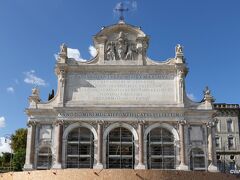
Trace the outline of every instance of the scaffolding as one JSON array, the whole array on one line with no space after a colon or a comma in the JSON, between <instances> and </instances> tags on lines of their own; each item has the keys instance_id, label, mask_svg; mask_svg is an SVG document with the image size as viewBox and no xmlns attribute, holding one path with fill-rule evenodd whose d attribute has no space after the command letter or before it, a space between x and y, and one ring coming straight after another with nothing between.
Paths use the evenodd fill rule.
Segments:
<instances>
[{"instance_id":1,"label":"scaffolding","mask_svg":"<svg viewBox=\"0 0 240 180\"><path fill-rule=\"evenodd\" d=\"M134 148L134 139L132 134L128 129L121 127L112 130L109 134L107 138L107 150L106 154L107 160L107 168L120 168L133 169L135 160L134 155L135 157Z\"/></svg>"},{"instance_id":2,"label":"scaffolding","mask_svg":"<svg viewBox=\"0 0 240 180\"><path fill-rule=\"evenodd\" d=\"M191 150L190 157L190 169L193 170L204 171L206 170L205 163L205 155L203 151L204 150L202 150L199 148L194 148Z\"/></svg>"},{"instance_id":3,"label":"scaffolding","mask_svg":"<svg viewBox=\"0 0 240 180\"><path fill-rule=\"evenodd\" d=\"M167 130L159 127L152 130L148 135L147 140L148 138L147 147L147 160L148 168L151 169L175 169L176 154L175 151L174 138L173 134Z\"/></svg>"},{"instance_id":4,"label":"scaffolding","mask_svg":"<svg viewBox=\"0 0 240 180\"><path fill-rule=\"evenodd\" d=\"M52 155L51 148L49 147L43 147L39 150L37 160L37 169L42 170L50 169L52 165Z\"/></svg>"},{"instance_id":5,"label":"scaffolding","mask_svg":"<svg viewBox=\"0 0 240 180\"><path fill-rule=\"evenodd\" d=\"M94 158L94 142L93 133L87 128L82 127L78 127L71 131L68 136L67 143L67 149L66 160L67 158L66 164L67 162L66 167L69 168L93 168Z\"/></svg>"}]
</instances>

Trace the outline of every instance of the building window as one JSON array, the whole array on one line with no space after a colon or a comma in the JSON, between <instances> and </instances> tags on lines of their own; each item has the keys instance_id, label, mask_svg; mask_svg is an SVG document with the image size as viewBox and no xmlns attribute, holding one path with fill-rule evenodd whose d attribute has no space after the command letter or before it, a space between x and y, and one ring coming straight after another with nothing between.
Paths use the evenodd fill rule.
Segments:
<instances>
[{"instance_id":1,"label":"building window","mask_svg":"<svg viewBox=\"0 0 240 180\"><path fill-rule=\"evenodd\" d=\"M231 119L228 119L227 122L227 132L233 132L233 124Z\"/></svg>"},{"instance_id":2,"label":"building window","mask_svg":"<svg viewBox=\"0 0 240 180\"><path fill-rule=\"evenodd\" d=\"M40 149L38 153L37 160L37 169L50 169L52 165L52 153L50 147L44 147Z\"/></svg>"},{"instance_id":3,"label":"building window","mask_svg":"<svg viewBox=\"0 0 240 180\"><path fill-rule=\"evenodd\" d=\"M151 130L149 134L148 133L147 154L147 158L148 168L151 169L175 169L175 153L174 138L173 134L169 131L163 128L156 128L152 130Z\"/></svg>"},{"instance_id":4,"label":"building window","mask_svg":"<svg viewBox=\"0 0 240 180\"><path fill-rule=\"evenodd\" d=\"M107 149L106 154L107 164L107 168L122 168L133 169L135 160L134 155L135 157L134 148L134 138L132 134L128 129L121 127L113 129L108 135L107 140Z\"/></svg>"},{"instance_id":5,"label":"building window","mask_svg":"<svg viewBox=\"0 0 240 180\"><path fill-rule=\"evenodd\" d=\"M221 159L221 155L219 154L217 154L217 165L218 169L220 172L224 172L224 163Z\"/></svg>"},{"instance_id":6,"label":"building window","mask_svg":"<svg viewBox=\"0 0 240 180\"><path fill-rule=\"evenodd\" d=\"M190 161L190 169L193 170L206 170L205 163L205 155L203 151L199 148L195 148L191 150Z\"/></svg>"},{"instance_id":7,"label":"building window","mask_svg":"<svg viewBox=\"0 0 240 180\"><path fill-rule=\"evenodd\" d=\"M233 161L231 162L229 162L229 172L231 170L235 170L236 169L235 166L235 162Z\"/></svg>"},{"instance_id":8,"label":"building window","mask_svg":"<svg viewBox=\"0 0 240 180\"><path fill-rule=\"evenodd\" d=\"M228 137L228 149L230 150L234 149L234 138L232 137Z\"/></svg>"},{"instance_id":9,"label":"building window","mask_svg":"<svg viewBox=\"0 0 240 180\"><path fill-rule=\"evenodd\" d=\"M216 121L216 132L220 132L220 121L218 121L220 120Z\"/></svg>"},{"instance_id":10,"label":"building window","mask_svg":"<svg viewBox=\"0 0 240 180\"><path fill-rule=\"evenodd\" d=\"M230 155L230 159L233 160L234 160L234 155Z\"/></svg>"},{"instance_id":11,"label":"building window","mask_svg":"<svg viewBox=\"0 0 240 180\"><path fill-rule=\"evenodd\" d=\"M74 129L68 134L67 143L67 152L66 156L67 162L66 160L67 166L65 167L70 168L91 168L93 167L94 159L94 152L93 133L87 128L83 127L79 127Z\"/></svg>"},{"instance_id":12,"label":"building window","mask_svg":"<svg viewBox=\"0 0 240 180\"><path fill-rule=\"evenodd\" d=\"M219 149L220 147L220 138L218 137L215 138L216 144L216 148Z\"/></svg>"}]
</instances>

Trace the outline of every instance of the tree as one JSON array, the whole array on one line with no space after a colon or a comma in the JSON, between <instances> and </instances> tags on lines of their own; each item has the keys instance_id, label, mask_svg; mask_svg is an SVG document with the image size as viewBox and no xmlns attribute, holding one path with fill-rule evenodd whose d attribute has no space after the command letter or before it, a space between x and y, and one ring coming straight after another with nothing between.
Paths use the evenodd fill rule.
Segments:
<instances>
[{"instance_id":1,"label":"tree","mask_svg":"<svg viewBox=\"0 0 240 180\"><path fill-rule=\"evenodd\" d=\"M26 154L25 149L20 149L14 153L13 160L13 167L14 171L22 171L23 165L24 167L25 160L25 156Z\"/></svg>"},{"instance_id":2,"label":"tree","mask_svg":"<svg viewBox=\"0 0 240 180\"><path fill-rule=\"evenodd\" d=\"M1 156L0 157L0 173L2 172L6 172L10 170L11 170L12 163L11 162L12 154L7 152L3 152Z\"/></svg>"},{"instance_id":3,"label":"tree","mask_svg":"<svg viewBox=\"0 0 240 180\"><path fill-rule=\"evenodd\" d=\"M21 129L16 130L14 134L11 137L12 141L11 143L11 147L14 153L13 158L13 167L14 171L21 171L24 165L25 159L26 150L27 134L27 129L25 129L21 128Z\"/></svg>"},{"instance_id":4,"label":"tree","mask_svg":"<svg viewBox=\"0 0 240 180\"><path fill-rule=\"evenodd\" d=\"M14 133L11 137L12 142L11 143L11 148L12 148L14 153L15 153L20 149L26 149L27 135L27 129L21 128L17 130L16 129L15 134Z\"/></svg>"}]
</instances>

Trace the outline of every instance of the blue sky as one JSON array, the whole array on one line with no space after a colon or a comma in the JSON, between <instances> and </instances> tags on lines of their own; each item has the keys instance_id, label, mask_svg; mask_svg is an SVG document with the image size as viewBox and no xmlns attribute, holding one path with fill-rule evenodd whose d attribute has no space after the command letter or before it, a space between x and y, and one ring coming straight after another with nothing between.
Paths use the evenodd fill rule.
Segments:
<instances>
[{"instance_id":1,"label":"blue sky","mask_svg":"<svg viewBox=\"0 0 240 180\"><path fill-rule=\"evenodd\" d=\"M54 68L55 60L54 56L59 50L59 45L65 41L69 47L79 49L82 58L86 59L90 58L88 47L92 44L92 36L99 31L101 27L116 23L119 17L112 11L119 1L113 0L0 0L0 59L1 64L0 79L0 137L12 133L17 129L21 127L26 127L27 118L24 113L24 109L28 106L28 97L31 93L33 78L37 83L38 81L42 100L46 100L48 95L52 88L56 90L56 77L54 73ZM240 48L240 0L203 0L199 1L187 0L182 1L172 0L134 0L126 2L131 10L126 15L126 22L137 26L141 26L143 31L150 36L150 45L148 51L148 56L153 59L160 60L164 60L170 57L174 57L174 46L179 43L183 45L186 59L190 70L186 80L187 93L192 94L197 101L201 100L202 96L202 91L207 84L209 86L217 102L234 103L240 103L240 87L239 78L240 60L239 56ZM132 6L133 3L138 6Z\"/></svg>"}]
</instances>

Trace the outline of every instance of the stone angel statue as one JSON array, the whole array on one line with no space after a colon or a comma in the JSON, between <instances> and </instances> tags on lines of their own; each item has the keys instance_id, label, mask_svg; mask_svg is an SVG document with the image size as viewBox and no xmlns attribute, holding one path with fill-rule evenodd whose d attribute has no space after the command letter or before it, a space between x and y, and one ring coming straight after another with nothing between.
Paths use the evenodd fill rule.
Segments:
<instances>
[{"instance_id":1,"label":"stone angel statue","mask_svg":"<svg viewBox=\"0 0 240 180\"><path fill-rule=\"evenodd\" d=\"M183 47L179 44L177 44L175 49L176 53L176 54L181 53L183 53Z\"/></svg>"}]
</instances>

